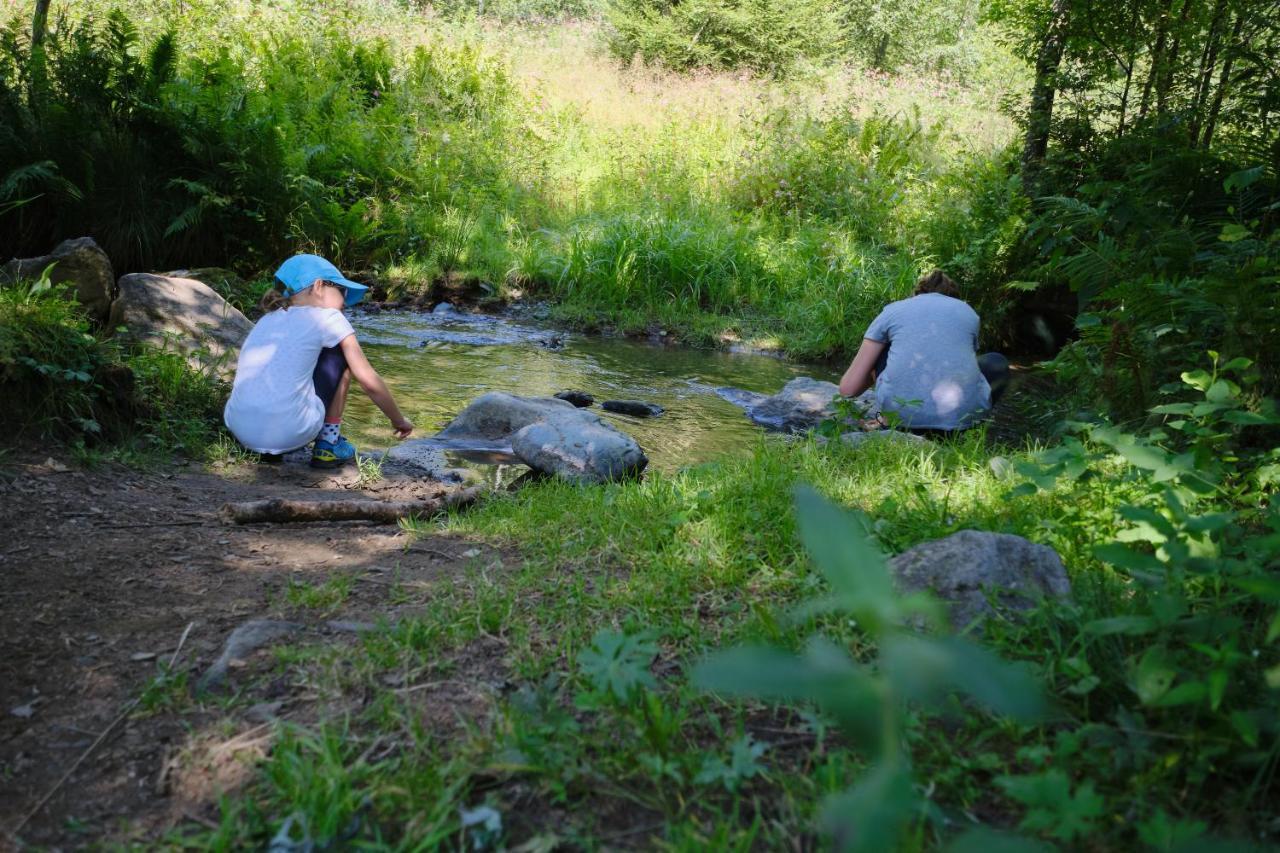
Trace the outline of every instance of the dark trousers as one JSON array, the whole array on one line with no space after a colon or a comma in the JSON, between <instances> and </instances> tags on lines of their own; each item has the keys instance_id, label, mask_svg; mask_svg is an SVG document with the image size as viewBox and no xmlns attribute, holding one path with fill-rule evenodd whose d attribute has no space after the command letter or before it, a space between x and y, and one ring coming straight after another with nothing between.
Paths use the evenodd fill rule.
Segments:
<instances>
[{"instance_id":1,"label":"dark trousers","mask_svg":"<svg viewBox=\"0 0 1280 853\"><path fill-rule=\"evenodd\" d=\"M316 395L321 399L327 409L332 402L348 367L344 354L339 346L321 349L313 375L313 383Z\"/></svg>"},{"instance_id":2,"label":"dark trousers","mask_svg":"<svg viewBox=\"0 0 1280 853\"><path fill-rule=\"evenodd\" d=\"M990 399L993 406L997 403L1009 385L1011 374L1010 365L1008 359L1000 353L992 352L979 356L977 360L979 369L987 380L991 391Z\"/></svg>"}]
</instances>

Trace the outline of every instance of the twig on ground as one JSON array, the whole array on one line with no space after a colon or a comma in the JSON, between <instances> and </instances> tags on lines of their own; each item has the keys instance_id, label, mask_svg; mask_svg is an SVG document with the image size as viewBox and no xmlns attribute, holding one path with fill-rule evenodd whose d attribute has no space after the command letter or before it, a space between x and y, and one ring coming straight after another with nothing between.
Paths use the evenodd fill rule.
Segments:
<instances>
[{"instance_id":1,"label":"twig on ground","mask_svg":"<svg viewBox=\"0 0 1280 853\"><path fill-rule=\"evenodd\" d=\"M178 644L174 652L169 661L168 667L171 672L175 663L195 623L193 621L188 623L181 636Z\"/></svg>"},{"instance_id":2,"label":"twig on ground","mask_svg":"<svg viewBox=\"0 0 1280 853\"><path fill-rule=\"evenodd\" d=\"M72 765L54 785L8 834L16 842L21 831L34 816L40 812L49 801L68 780L84 761L132 711L140 701L140 697L130 701L116 718L108 725L91 745L85 749Z\"/></svg>"},{"instance_id":3,"label":"twig on ground","mask_svg":"<svg viewBox=\"0 0 1280 853\"><path fill-rule=\"evenodd\" d=\"M300 501L281 499L226 503L221 510L222 517L228 522L240 524L284 522L351 521L374 521L393 524L403 518L416 515L429 516L474 503L483 491L480 487L472 487L447 494L435 499L391 502L372 500L348 500Z\"/></svg>"}]
</instances>

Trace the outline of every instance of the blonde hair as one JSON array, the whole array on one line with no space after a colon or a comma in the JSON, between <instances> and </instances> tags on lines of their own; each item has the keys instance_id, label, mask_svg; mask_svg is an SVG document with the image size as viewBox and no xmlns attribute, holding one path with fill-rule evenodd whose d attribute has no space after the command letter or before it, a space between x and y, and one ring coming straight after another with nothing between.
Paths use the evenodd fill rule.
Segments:
<instances>
[{"instance_id":1,"label":"blonde hair","mask_svg":"<svg viewBox=\"0 0 1280 853\"><path fill-rule=\"evenodd\" d=\"M272 286L262 295L259 304L259 308L263 314L278 310L287 309L291 303L291 296L286 295L278 282L273 282Z\"/></svg>"},{"instance_id":2,"label":"blonde hair","mask_svg":"<svg viewBox=\"0 0 1280 853\"><path fill-rule=\"evenodd\" d=\"M917 281L914 292L915 296L927 293L937 293L954 298L959 298L959 286L940 269L935 269L930 272L921 276Z\"/></svg>"}]
</instances>

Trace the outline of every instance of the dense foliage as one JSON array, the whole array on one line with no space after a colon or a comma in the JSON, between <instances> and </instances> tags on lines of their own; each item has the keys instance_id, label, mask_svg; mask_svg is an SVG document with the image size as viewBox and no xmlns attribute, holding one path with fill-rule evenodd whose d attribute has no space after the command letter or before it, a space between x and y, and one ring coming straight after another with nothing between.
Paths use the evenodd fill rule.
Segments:
<instances>
[{"instance_id":1,"label":"dense foliage","mask_svg":"<svg viewBox=\"0 0 1280 853\"><path fill-rule=\"evenodd\" d=\"M1280 388L1280 84L1274 62L1280 7L1237 0L1009 0L931 4L618 0L605 39L624 70L585 49L558 68L514 69L571 28L537 42L472 23L442 23L415 4L195 0L186 4L94 2L60 6L40 39L25 8L0 32L0 255L42 253L60 238L92 234L120 270L217 264L257 274L292 249L317 249L394 297L426 295L440 280L484 282L497 298L550 297L561 320L638 332L659 324L696 343L747 340L808 356L849 356L873 315L934 264L951 271L984 319L987 343L1047 357L1060 393L1045 406L1072 415L1049 448L1004 448L1017 474L976 435L924 449L764 444L749 458L590 491L553 483L520 491L446 524L454 532L520 544L521 567L455 590L336 663L330 651L297 653L297 678L366 697L359 715L293 732L278 743L254 789L227 803L211 845L262 846L294 814L320 846L352 824L372 843L443 844L483 800L508 809L508 841L603 845L609 818L637 807L672 848L802 845L829 829L837 842L936 847L976 822L1083 849L1180 848L1218 835L1272 841L1280 738L1277 392ZM0 289L0 382L10 432L190 449L211 439L222 387L172 353L122 350L93 336L71 304L40 282ZM882 588L876 556L967 527L1014 532L1056 548L1072 573L1076 599L988 625L983 639L1052 697L1048 717L995 720L876 667L877 660L992 662L969 645L913 643L898 624L911 610ZM498 722L456 743L437 743L383 676L434 678L441 651L499 634L520 688L497 702ZM869 518L845 543L873 565L840 564L789 498L798 480ZM343 580L289 591L290 606L322 608L348 594ZM578 7L514 2L488 10L506 18L549 17ZM404 752L369 762L358 734L373 742L393 727ZM693 683L685 670L711 648L752 644L714 662ZM477 847L501 841L502 822L465 832ZM829 588L844 595L833 608L791 609ZM869 837L839 818L854 808L880 829ZM576 812L562 838L542 815ZM817 574L796 542L808 524ZM883 594L858 594L853 575Z\"/></svg>"}]
</instances>

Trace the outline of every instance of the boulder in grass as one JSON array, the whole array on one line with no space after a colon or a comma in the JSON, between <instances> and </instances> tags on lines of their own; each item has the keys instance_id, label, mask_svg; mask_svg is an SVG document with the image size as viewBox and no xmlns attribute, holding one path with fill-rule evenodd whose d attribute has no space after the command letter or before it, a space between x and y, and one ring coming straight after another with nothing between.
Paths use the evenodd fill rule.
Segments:
<instances>
[{"instance_id":1,"label":"boulder in grass","mask_svg":"<svg viewBox=\"0 0 1280 853\"><path fill-rule=\"evenodd\" d=\"M107 321L116 286L114 273L109 259L92 238L82 237L63 241L47 256L12 260L0 267L0 283L11 283L18 280L35 280L51 263L50 281L55 284L69 284L86 314L94 324L100 325Z\"/></svg>"},{"instance_id":2,"label":"boulder in grass","mask_svg":"<svg viewBox=\"0 0 1280 853\"><path fill-rule=\"evenodd\" d=\"M993 614L992 600L1002 611L1015 613L1031 609L1046 596L1063 600L1070 598L1071 585L1059 555L1052 549L1015 535L966 530L944 538L920 544L891 559L889 565L899 591L905 593L927 590L943 600L954 628L963 629Z\"/></svg>"},{"instance_id":3,"label":"boulder in grass","mask_svg":"<svg viewBox=\"0 0 1280 853\"><path fill-rule=\"evenodd\" d=\"M127 338L172 348L186 356L193 365L203 369L214 365L221 373L229 374L233 371L238 350L254 324L205 283L191 279L139 273L122 276L118 283L118 295L111 307L109 323L113 330L123 328Z\"/></svg>"}]
</instances>

